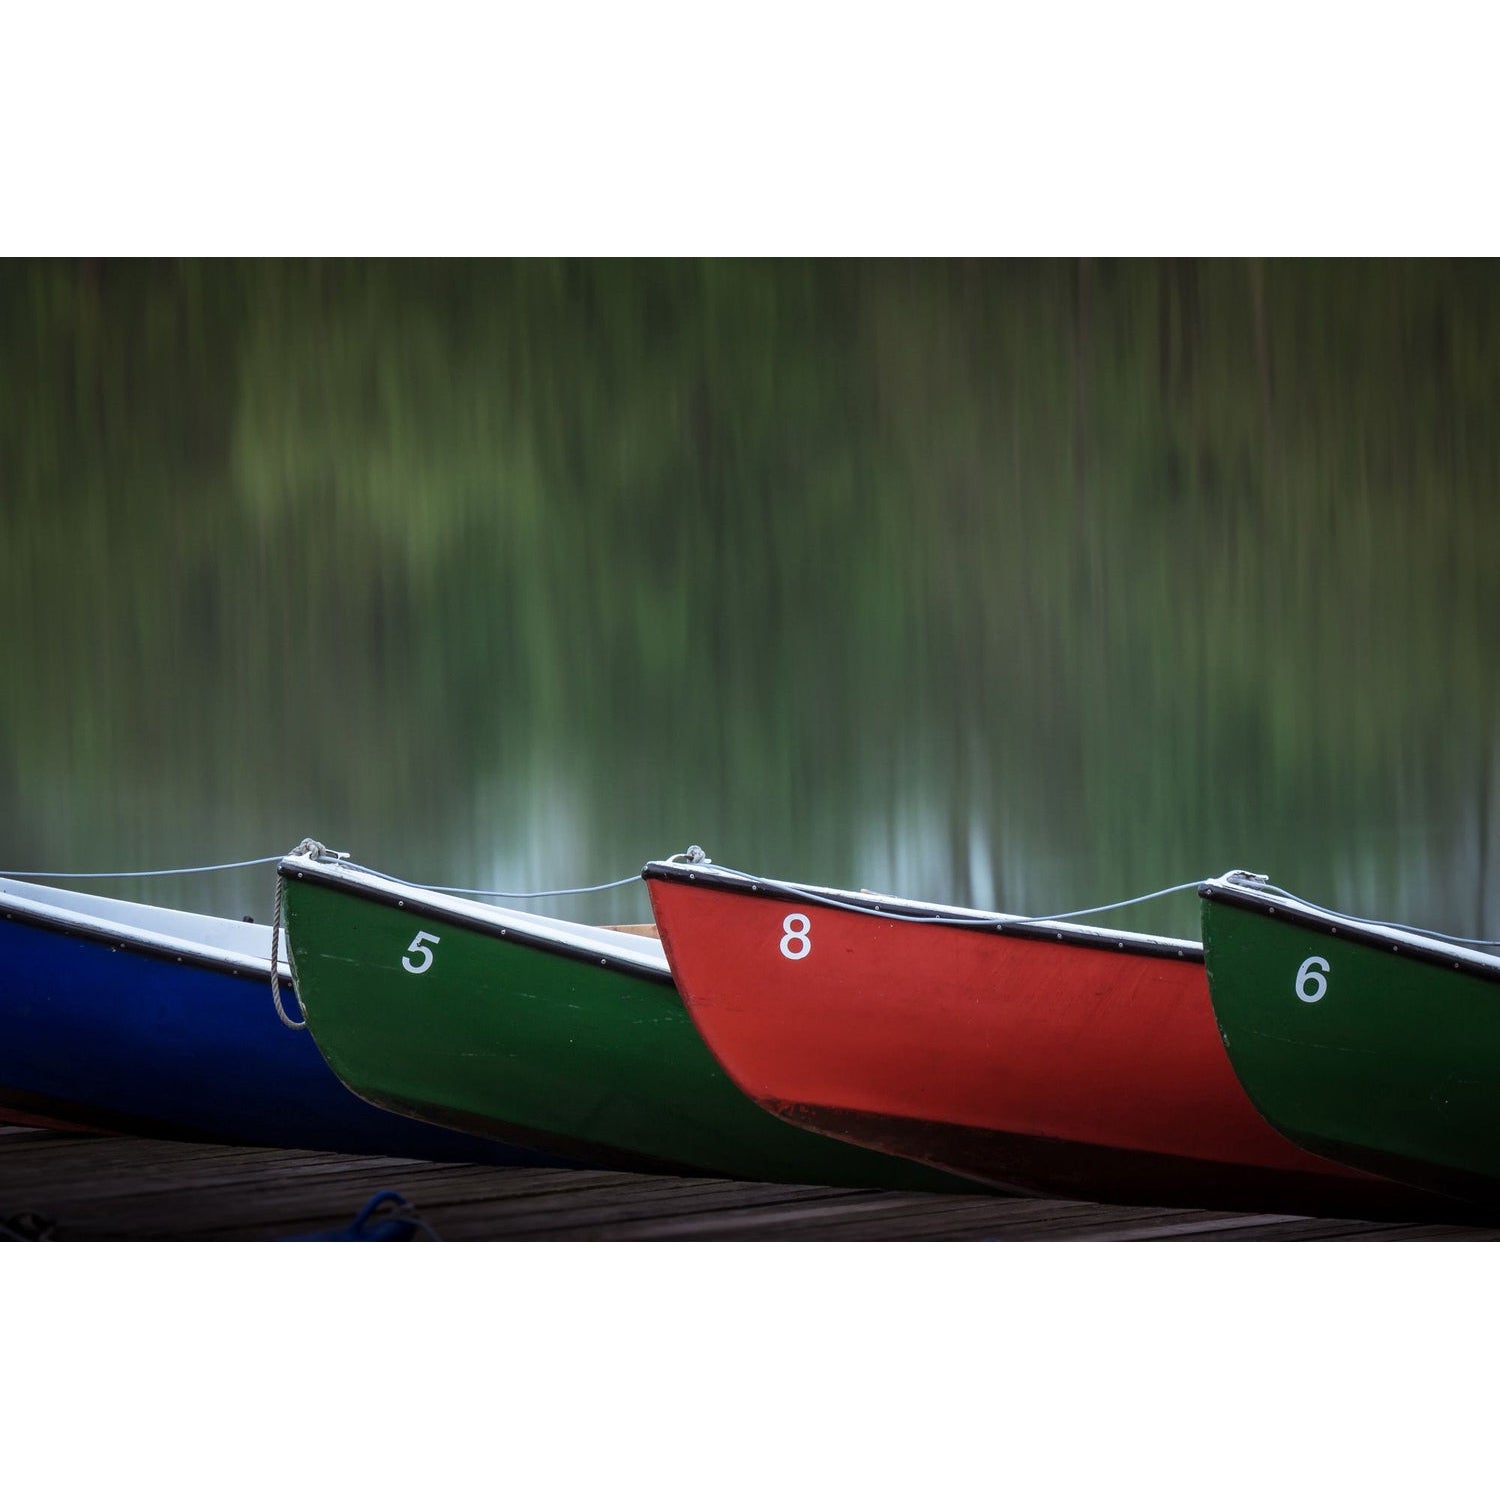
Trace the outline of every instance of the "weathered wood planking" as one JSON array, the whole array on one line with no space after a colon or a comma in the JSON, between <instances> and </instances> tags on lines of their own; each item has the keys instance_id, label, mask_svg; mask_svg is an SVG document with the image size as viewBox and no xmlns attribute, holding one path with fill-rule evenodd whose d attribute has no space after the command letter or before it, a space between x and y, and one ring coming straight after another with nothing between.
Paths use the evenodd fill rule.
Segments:
<instances>
[{"instance_id":1,"label":"weathered wood planking","mask_svg":"<svg viewBox=\"0 0 1500 1500\"><path fill-rule=\"evenodd\" d=\"M50 1223L55 1238L266 1240L345 1226L372 1195L385 1188L401 1192L439 1237L458 1239L557 1240L896 1240L1498 1239L1500 1230L1436 1225L1381 1225L1348 1221L1107 1206L1051 1200L872 1192L607 1172L511 1169L58 1133L0 1127L0 1220L24 1235Z\"/></svg>"}]
</instances>

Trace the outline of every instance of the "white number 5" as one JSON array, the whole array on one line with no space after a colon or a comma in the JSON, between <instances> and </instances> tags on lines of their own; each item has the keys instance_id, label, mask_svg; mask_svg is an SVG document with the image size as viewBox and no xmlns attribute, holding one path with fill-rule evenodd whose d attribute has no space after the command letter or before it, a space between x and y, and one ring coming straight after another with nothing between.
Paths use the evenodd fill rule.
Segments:
<instances>
[{"instance_id":1,"label":"white number 5","mask_svg":"<svg viewBox=\"0 0 1500 1500\"><path fill-rule=\"evenodd\" d=\"M412 974L423 974L432 964L434 956L432 949L424 946L424 942L435 944L441 941L440 937L420 930L407 949L408 955L413 953L420 954L420 961L414 963L410 956L403 956L401 961L404 968Z\"/></svg>"},{"instance_id":2,"label":"white number 5","mask_svg":"<svg viewBox=\"0 0 1500 1500\"><path fill-rule=\"evenodd\" d=\"M1295 987L1298 998L1307 1003L1314 1003L1322 999L1327 990L1328 980L1324 977L1331 971L1328 961L1321 957L1312 956L1304 960L1297 973Z\"/></svg>"}]
</instances>

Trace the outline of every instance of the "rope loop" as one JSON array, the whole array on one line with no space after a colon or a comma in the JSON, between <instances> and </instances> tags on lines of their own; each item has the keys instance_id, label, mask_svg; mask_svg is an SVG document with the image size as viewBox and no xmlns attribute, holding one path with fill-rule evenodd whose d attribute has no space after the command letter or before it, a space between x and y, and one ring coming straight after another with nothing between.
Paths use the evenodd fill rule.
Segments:
<instances>
[{"instance_id":1,"label":"rope loop","mask_svg":"<svg viewBox=\"0 0 1500 1500\"><path fill-rule=\"evenodd\" d=\"M272 997L275 1010L283 1025L292 1030L299 1031L307 1029L306 1012L299 995L295 997L302 1019L292 1020L283 1006L280 992L279 961L284 879L278 867L276 876L270 956ZM287 857L302 855L318 858L326 857L328 852L320 842L305 837Z\"/></svg>"},{"instance_id":2,"label":"rope loop","mask_svg":"<svg viewBox=\"0 0 1500 1500\"><path fill-rule=\"evenodd\" d=\"M290 853L282 858L304 857L335 862L344 862L349 860L351 855L346 851L330 850L319 841L306 836Z\"/></svg>"}]
</instances>

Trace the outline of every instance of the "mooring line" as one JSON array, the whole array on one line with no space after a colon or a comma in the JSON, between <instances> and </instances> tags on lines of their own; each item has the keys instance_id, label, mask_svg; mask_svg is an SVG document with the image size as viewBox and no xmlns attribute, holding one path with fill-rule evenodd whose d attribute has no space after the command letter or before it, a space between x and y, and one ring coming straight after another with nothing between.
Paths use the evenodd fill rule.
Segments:
<instances>
[{"instance_id":1,"label":"mooring line","mask_svg":"<svg viewBox=\"0 0 1500 1500\"><path fill-rule=\"evenodd\" d=\"M512 892L421 884L348 860L339 861L348 868L418 889L450 894L493 897L499 899L526 900L593 893L618 888L638 882L640 878L638 872L617 880L596 885L531 892Z\"/></svg>"},{"instance_id":2,"label":"mooring line","mask_svg":"<svg viewBox=\"0 0 1500 1500\"><path fill-rule=\"evenodd\" d=\"M1306 908L1328 917L1357 925L1385 927L1396 931L1427 937L1459 946L1500 947L1500 939L1490 940L1458 936L1409 924L1377 918L1355 916L1322 906L1268 882L1257 887L1293 901Z\"/></svg>"},{"instance_id":3,"label":"mooring line","mask_svg":"<svg viewBox=\"0 0 1500 1500\"><path fill-rule=\"evenodd\" d=\"M114 872L73 872L0 870L0 877L23 879L71 879L75 880L144 878L218 872L280 862L282 854L227 863L192 867Z\"/></svg>"},{"instance_id":4,"label":"mooring line","mask_svg":"<svg viewBox=\"0 0 1500 1500\"><path fill-rule=\"evenodd\" d=\"M1029 917L1000 913L984 916L881 912L890 919L930 925L991 926L1000 921L1013 925L1055 923L1114 911L1198 888L1204 880L1195 879L1115 902L1043 916ZM636 874L593 885L526 892L420 884L341 857L319 848L319 853L330 853L337 863L382 879L440 893L505 900L535 900L597 893L631 885L640 877ZM280 854L244 860L196 866L126 871L68 871L0 870L0 878L59 880L142 879L223 872L277 863L286 856ZM1261 887L1336 920L1382 926L1392 930L1468 947L1500 947L1500 940L1466 937L1392 920L1356 916L1326 907L1267 882ZM866 913L868 906L855 905L795 883L781 881L717 864L707 858L695 861L784 894L837 909ZM672 863L685 857L673 855Z\"/></svg>"},{"instance_id":5,"label":"mooring line","mask_svg":"<svg viewBox=\"0 0 1500 1500\"><path fill-rule=\"evenodd\" d=\"M1103 905L1046 917L1015 919L1024 922L1054 922L1067 920L1074 917L1096 914L1139 904L1166 896L1196 889L1202 883L1201 879L1185 882L1142 895Z\"/></svg>"},{"instance_id":6,"label":"mooring line","mask_svg":"<svg viewBox=\"0 0 1500 1500\"><path fill-rule=\"evenodd\" d=\"M1120 901L1050 916L1025 917L1001 913L980 916L948 912L920 913L879 910L881 916L922 925L966 926L992 928L999 924L1007 926L1053 923L1114 910L1197 888L1202 880L1193 880ZM870 905L846 902L822 892L792 883L778 881L707 861L692 861L793 897L838 909L869 915ZM903 898L887 894L871 895L877 900L899 901Z\"/></svg>"}]
</instances>

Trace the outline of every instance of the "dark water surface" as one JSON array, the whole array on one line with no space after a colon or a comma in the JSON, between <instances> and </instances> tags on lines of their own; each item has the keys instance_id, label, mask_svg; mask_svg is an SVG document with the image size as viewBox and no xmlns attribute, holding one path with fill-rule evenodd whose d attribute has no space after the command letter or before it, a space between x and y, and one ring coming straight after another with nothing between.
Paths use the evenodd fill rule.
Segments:
<instances>
[{"instance_id":1,"label":"dark water surface","mask_svg":"<svg viewBox=\"0 0 1500 1500\"><path fill-rule=\"evenodd\" d=\"M0 868L128 869L275 854L308 833L414 880L520 889L608 880L694 841L740 868L1033 913L1080 906L1244 865L1345 909L1500 936L1494 856L1500 632L1500 276L1494 266L1421 263L10 264L0 274ZM269 915L272 876L259 872L99 887L130 897ZM1185 896L1124 915L1122 925L1197 935L1196 902ZM645 916L644 892L633 889L544 909L617 921Z\"/></svg>"}]
</instances>

